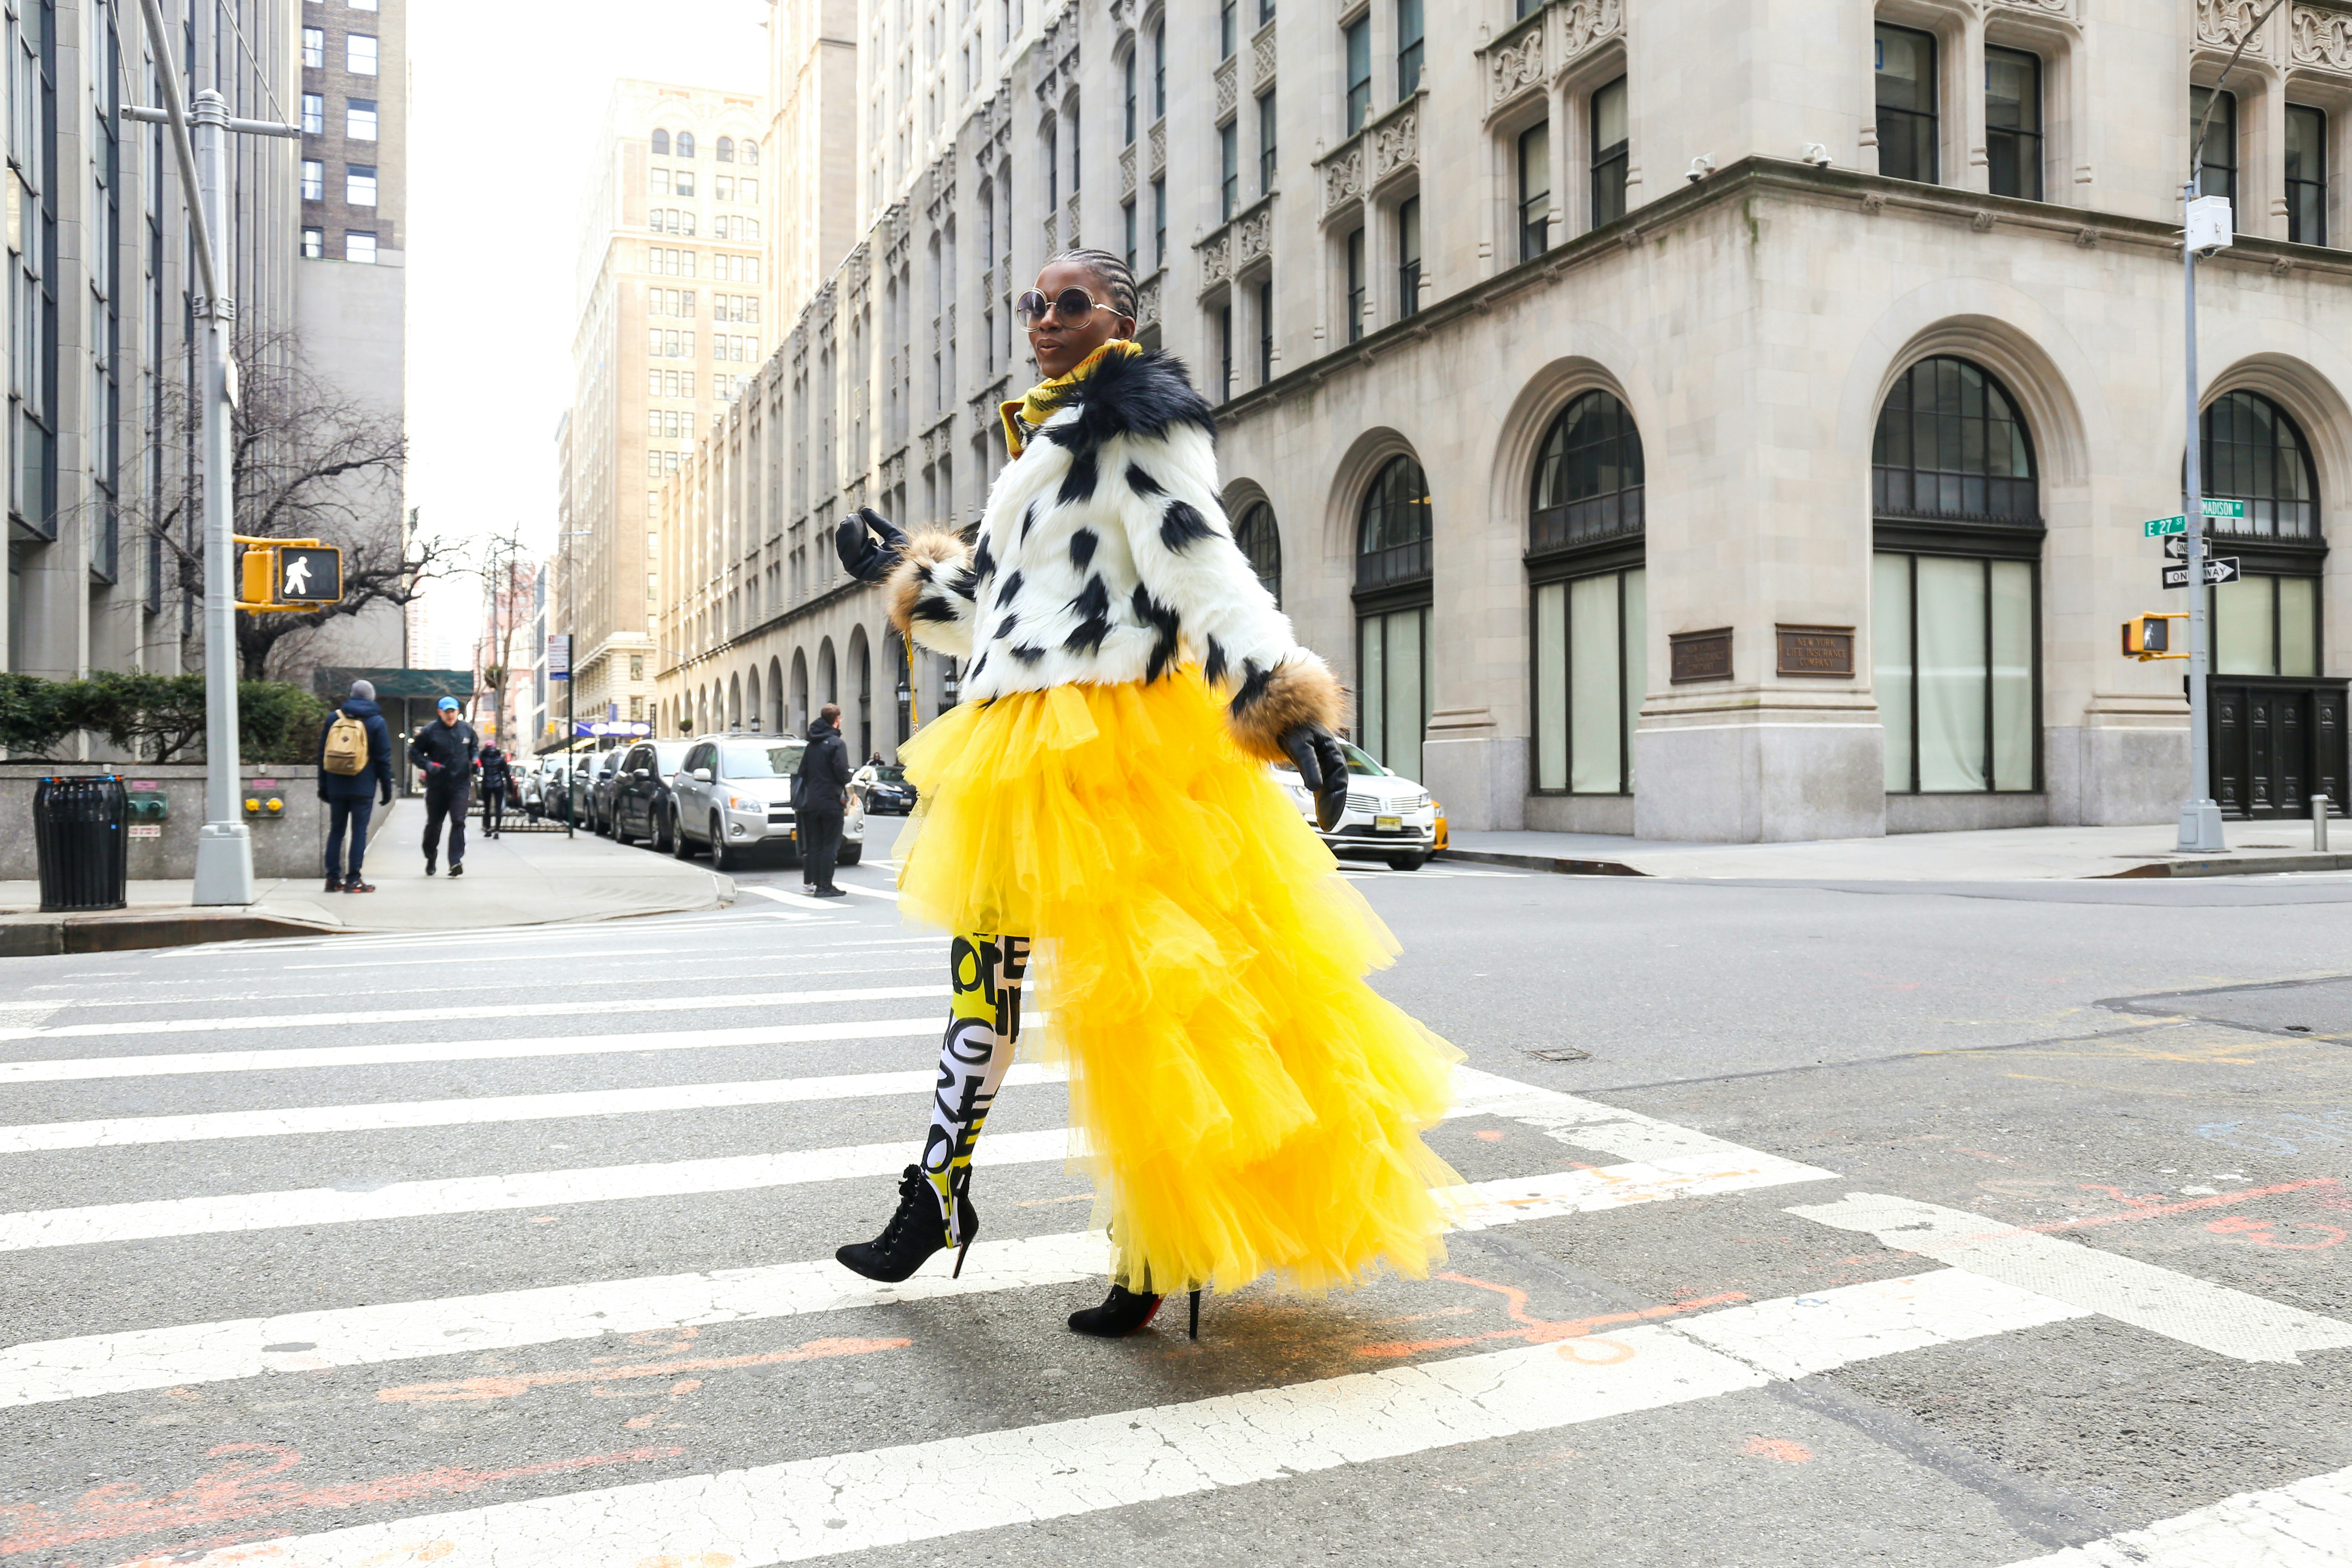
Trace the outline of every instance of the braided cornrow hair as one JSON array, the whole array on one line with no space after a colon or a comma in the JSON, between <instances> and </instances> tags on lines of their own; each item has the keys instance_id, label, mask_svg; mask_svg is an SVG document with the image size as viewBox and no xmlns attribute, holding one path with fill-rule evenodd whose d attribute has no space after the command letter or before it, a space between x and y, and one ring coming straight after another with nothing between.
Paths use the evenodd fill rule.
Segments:
<instances>
[{"instance_id":1,"label":"braided cornrow hair","mask_svg":"<svg viewBox=\"0 0 2352 1568\"><path fill-rule=\"evenodd\" d=\"M1067 263L1082 267L1092 272L1108 295L1112 310L1132 321L1138 320L1138 288L1131 269L1118 255L1099 249L1077 248L1058 252L1049 258L1046 264Z\"/></svg>"}]
</instances>

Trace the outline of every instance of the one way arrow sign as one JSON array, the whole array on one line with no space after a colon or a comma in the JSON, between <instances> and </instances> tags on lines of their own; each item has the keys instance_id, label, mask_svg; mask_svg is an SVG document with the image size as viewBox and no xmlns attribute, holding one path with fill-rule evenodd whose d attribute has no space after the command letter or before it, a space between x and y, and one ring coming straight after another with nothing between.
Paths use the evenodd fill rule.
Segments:
<instances>
[{"instance_id":1,"label":"one way arrow sign","mask_svg":"<svg viewBox=\"0 0 2352 1568\"><path fill-rule=\"evenodd\" d=\"M2239 558L2209 558L2203 562L2205 582L2209 586L2236 581L2241 577ZM2168 589L2182 589L2189 585L2189 567L2185 562L2177 565L2168 564L2162 568L2163 586Z\"/></svg>"}]
</instances>

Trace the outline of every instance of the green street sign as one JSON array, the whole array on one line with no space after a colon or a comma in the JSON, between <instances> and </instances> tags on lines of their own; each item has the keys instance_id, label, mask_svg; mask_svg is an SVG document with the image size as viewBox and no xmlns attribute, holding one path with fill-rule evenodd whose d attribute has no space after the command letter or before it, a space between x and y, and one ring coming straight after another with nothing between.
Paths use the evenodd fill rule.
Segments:
<instances>
[{"instance_id":1,"label":"green street sign","mask_svg":"<svg viewBox=\"0 0 2352 1568\"><path fill-rule=\"evenodd\" d=\"M2223 518L2242 520L2246 514L2243 501L2206 498L2202 503L2202 514L2209 519ZM2147 521L2144 524L2144 537L2154 538L2186 532L2186 518L2182 514L2170 517Z\"/></svg>"}]
</instances>

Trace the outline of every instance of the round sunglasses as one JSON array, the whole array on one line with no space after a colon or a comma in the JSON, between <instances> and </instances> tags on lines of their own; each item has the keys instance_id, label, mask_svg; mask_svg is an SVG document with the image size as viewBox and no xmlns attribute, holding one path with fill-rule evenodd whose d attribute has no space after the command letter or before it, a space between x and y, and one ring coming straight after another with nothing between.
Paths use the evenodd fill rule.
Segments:
<instances>
[{"instance_id":1,"label":"round sunglasses","mask_svg":"<svg viewBox=\"0 0 2352 1568\"><path fill-rule=\"evenodd\" d=\"M1065 325L1075 326L1082 324L1097 307L1116 311L1116 307L1095 300L1080 289L1072 286L1049 299L1035 289L1021 294L1014 302L1015 311L1024 326L1034 326L1051 310Z\"/></svg>"}]
</instances>

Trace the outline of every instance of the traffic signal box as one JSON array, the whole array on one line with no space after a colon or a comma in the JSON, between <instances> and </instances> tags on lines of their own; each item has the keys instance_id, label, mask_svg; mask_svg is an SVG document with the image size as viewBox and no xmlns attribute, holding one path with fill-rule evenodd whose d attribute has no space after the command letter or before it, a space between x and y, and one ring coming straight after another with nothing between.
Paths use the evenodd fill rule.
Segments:
<instances>
[{"instance_id":1,"label":"traffic signal box","mask_svg":"<svg viewBox=\"0 0 2352 1568\"><path fill-rule=\"evenodd\" d=\"M340 602L343 595L341 549L319 541L236 536L236 542L244 547L240 563L238 610L249 612L296 612L312 610Z\"/></svg>"},{"instance_id":2,"label":"traffic signal box","mask_svg":"<svg viewBox=\"0 0 2352 1568\"><path fill-rule=\"evenodd\" d=\"M2185 630L2176 634L2171 623L2187 621L2188 616L2180 613L2147 613L2122 623L2122 652L2142 662L2189 658Z\"/></svg>"}]
</instances>

